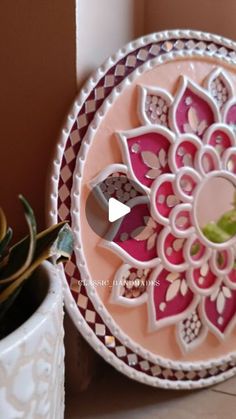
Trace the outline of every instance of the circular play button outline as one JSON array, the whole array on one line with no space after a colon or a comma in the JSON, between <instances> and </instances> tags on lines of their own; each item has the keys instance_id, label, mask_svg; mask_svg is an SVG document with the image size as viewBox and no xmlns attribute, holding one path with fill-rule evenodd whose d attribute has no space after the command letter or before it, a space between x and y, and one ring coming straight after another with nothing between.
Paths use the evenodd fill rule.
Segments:
<instances>
[{"instance_id":1,"label":"circular play button outline","mask_svg":"<svg viewBox=\"0 0 236 419\"><path fill-rule=\"evenodd\" d=\"M102 239L106 238L108 240L107 232L111 226L117 222L122 223L122 218L131 212L131 204L133 199L146 194L142 189L142 193L139 184L132 179L129 178L126 173L110 173L102 180L91 184L91 189L87 198L85 208L86 218L90 227L95 233L98 236Z\"/></svg>"}]
</instances>

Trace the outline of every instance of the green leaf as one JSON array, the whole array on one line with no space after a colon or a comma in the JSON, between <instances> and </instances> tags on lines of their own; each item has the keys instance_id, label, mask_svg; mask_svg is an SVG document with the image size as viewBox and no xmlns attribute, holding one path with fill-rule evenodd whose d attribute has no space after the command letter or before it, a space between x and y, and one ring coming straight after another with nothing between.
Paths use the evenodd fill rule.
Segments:
<instances>
[{"instance_id":1,"label":"green leaf","mask_svg":"<svg viewBox=\"0 0 236 419\"><path fill-rule=\"evenodd\" d=\"M5 235L0 242L0 259L3 256L6 251L7 248L12 238L13 232L11 228L9 227ZM0 263L0 268L1 266L1 261Z\"/></svg>"},{"instance_id":2,"label":"green leaf","mask_svg":"<svg viewBox=\"0 0 236 419\"><path fill-rule=\"evenodd\" d=\"M222 268L225 262L225 258L223 253L219 253L217 258L217 262L219 267Z\"/></svg>"},{"instance_id":3,"label":"green leaf","mask_svg":"<svg viewBox=\"0 0 236 419\"><path fill-rule=\"evenodd\" d=\"M70 228L66 223L65 226L59 231L57 239L55 243L53 252L55 251L56 264L57 263L67 260L71 255L73 251L74 242L72 233L69 234L69 230L71 232Z\"/></svg>"},{"instance_id":4,"label":"green leaf","mask_svg":"<svg viewBox=\"0 0 236 419\"><path fill-rule=\"evenodd\" d=\"M195 256L200 250L200 248L201 248L199 243L196 243L192 245L190 251L191 256Z\"/></svg>"},{"instance_id":5,"label":"green leaf","mask_svg":"<svg viewBox=\"0 0 236 419\"><path fill-rule=\"evenodd\" d=\"M0 275L0 282L1 284L15 280L19 276L29 267L33 259L34 254L36 245L36 222L33 210L32 209L26 199L21 195L18 196L22 204L24 211L25 218L28 226L29 232L29 236L25 239L18 243L10 249L9 254L8 262L6 266L1 270Z\"/></svg>"},{"instance_id":6,"label":"green leaf","mask_svg":"<svg viewBox=\"0 0 236 419\"><path fill-rule=\"evenodd\" d=\"M234 209L227 212L218 220L217 224L219 228L220 228L231 236L231 237L235 235L236 233L236 210Z\"/></svg>"},{"instance_id":7,"label":"green leaf","mask_svg":"<svg viewBox=\"0 0 236 419\"><path fill-rule=\"evenodd\" d=\"M222 243L230 239L231 236L226 232L223 230L216 224L212 222L213 223L209 223L203 228L202 229L203 234L212 242L215 243Z\"/></svg>"},{"instance_id":8,"label":"green leaf","mask_svg":"<svg viewBox=\"0 0 236 419\"><path fill-rule=\"evenodd\" d=\"M37 235L36 240L36 247L33 258L32 263L28 266L26 270L20 274L20 276L9 284L5 282L1 281L0 284L4 287L0 294L0 309L3 302L4 302L16 292L19 287L21 287L25 280L29 278L34 271L42 262L44 260L55 256L57 262L61 257L65 258L69 258L73 250L73 238L71 230L68 225L63 222L53 226L48 229ZM24 246L24 241L20 243ZM58 241L58 237L60 238Z\"/></svg>"}]
</instances>

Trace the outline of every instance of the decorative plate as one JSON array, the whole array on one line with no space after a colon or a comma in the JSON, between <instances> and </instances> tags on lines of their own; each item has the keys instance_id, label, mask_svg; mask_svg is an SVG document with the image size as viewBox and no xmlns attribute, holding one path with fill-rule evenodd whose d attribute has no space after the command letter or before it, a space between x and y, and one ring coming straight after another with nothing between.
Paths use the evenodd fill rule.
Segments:
<instances>
[{"instance_id":1,"label":"decorative plate","mask_svg":"<svg viewBox=\"0 0 236 419\"><path fill-rule=\"evenodd\" d=\"M129 44L106 62L89 80L74 104L59 141L53 167L50 190L50 224L67 218L71 223L75 238L75 250L71 261L65 265L65 300L67 309L78 329L99 354L120 371L132 378L153 386L176 389L199 388L219 382L236 373L236 269L235 260L236 238L236 200L235 195L236 175L236 43L218 36L201 32L176 30L152 34ZM125 217L111 224L105 219L98 218L112 196L132 209ZM96 189L94 223L103 225L98 235L89 219L87 207L90 195Z\"/></svg>"}]
</instances>

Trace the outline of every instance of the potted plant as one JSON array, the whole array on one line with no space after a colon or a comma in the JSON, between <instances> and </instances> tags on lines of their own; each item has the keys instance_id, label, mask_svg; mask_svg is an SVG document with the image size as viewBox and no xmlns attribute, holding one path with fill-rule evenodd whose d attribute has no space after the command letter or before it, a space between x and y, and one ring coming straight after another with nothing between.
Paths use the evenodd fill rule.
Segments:
<instances>
[{"instance_id":1,"label":"potted plant","mask_svg":"<svg viewBox=\"0 0 236 419\"><path fill-rule=\"evenodd\" d=\"M24 197L18 196L22 204L29 230L29 234L19 242L10 247L10 242L12 238L12 230L7 226L6 217L0 208L0 412L0 416L5 419L22 418L27 419L38 418L59 419L64 417L64 387L63 302L60 274L60 270L55 267L55 262L63 261L70 257L73 247L73 240L71 231L68 225L63 222L51 227L37 234L36 221L33 211Z\"/></svg>"}]
</instances>

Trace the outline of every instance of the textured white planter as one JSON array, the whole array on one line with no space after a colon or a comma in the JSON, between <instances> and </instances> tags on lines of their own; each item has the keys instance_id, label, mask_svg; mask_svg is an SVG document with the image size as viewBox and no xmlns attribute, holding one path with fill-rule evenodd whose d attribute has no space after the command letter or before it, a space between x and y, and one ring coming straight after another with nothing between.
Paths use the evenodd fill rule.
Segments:
<instances>
[{"instance_id":1,"label":"textured white planter","mask_svg":"<svg viewBox=\"0 0 236 419\"><path fill-rule=\"evenodd\" d=\"M48 262L44 262L38 270L33 286L35 291L41 300L41 304L27 321L15 331L0 341L0 418L5 419L16 419L20 418L27 419L62 419L64 415L64 348L63 339L64 335L63 322L63 300L59 270Z\"/></svg>"}]
</instances>

